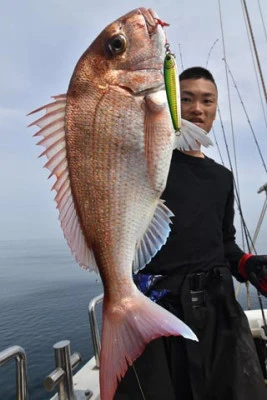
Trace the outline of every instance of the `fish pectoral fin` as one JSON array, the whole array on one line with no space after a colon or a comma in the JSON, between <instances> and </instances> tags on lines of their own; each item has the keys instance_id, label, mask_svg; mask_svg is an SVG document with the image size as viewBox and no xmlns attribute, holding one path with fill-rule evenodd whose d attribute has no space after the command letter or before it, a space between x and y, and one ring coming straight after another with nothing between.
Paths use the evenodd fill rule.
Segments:
<instances>
[{"instance_id":1,"label":"fish pectoral fin","mask_svg":"<svg viewBox=\"0 0 267 400\"><path fill-rule=\"evenodd\" d=\"M56 181L52 188L57 192L55 199L59 213L59 217L64 234L70 248L75 257L76 261L85 269L93 270L98 273L97 266L93 252L85 239L80 223L72 194L66 149L65 130L65 121L64 123L66 104L67 98L65 94L54 96L54 102L50 103L31 112L29 115L42 111L46 113L29 125L36 125L41 129L33 136L41 136L44 138L36 144L45 147L45 151L40 156L46 156L48 160L44 166L51 171L50 177L55 175Z\"/></svg>"},{"instance_id":2,"label":"fish pectoral fin","mask_svg":"<svg viewBox=\"0 0 267 400\"><path fill-rule=\"evenodd\" d=\"M160 91L147 95L144 104L145 111L144 128L144 139L145 153L148 173L152 187L157 190L161 190L162 180L161 172L162 170L162 163L166 164L166 156L170 150L170 154L173 147L174 135L173 130L169 116L169 111L167 107L166 91L161 90Z\"/></svg>"},{"instance_id":3,"label":"fish pectoral fin","mask_svg":"<svg viewBox=\"0 0 267 400\"><path fill-rule=\"evenodd\" d=\"M179 150L189 151L190 150L199 150L199 145L204 145L202 146L208 147L213 144L212 140L208 137L206 132L199 127L192 123L186 120L182 119L180 132L176 132L176 136L174 146L176 148Z\"/></svg>"},{"instance_id":4,"label":"fish pectoral fin","mask_svg":"<svg viewBox=\"0 0 267 400\"><path fill-rule=\"evenodd\" d=\"M166 242L170 232L171 228L170 229L171 219L169 219L175 215L165 206L164 202L161 198L157 205L155 212L149 225L144 235L141 240L137 243L135 257L133 263L133 271L137 272L144 267Z\"/></svg>"},{"instance_id":5,"label":"fish pectoral fin","mask_svg":"<svg viewBox=\"0 0 267 400\"><path fill-rule=\"evenodd\" d=\"M103 317L103 324L100 361L100 388L101 400L113 399L118 383L125 374L128 368L141 354L144 350L147 344L158 337L172 335L177 336L181 335L192 340L197 340L196 336L189 327L175 316L158 305L146 297L140 292L136 290L134 296L126 301L128 305L109 308L104 303L103 308L104 312Z\"/></svg>"}]
</instances>

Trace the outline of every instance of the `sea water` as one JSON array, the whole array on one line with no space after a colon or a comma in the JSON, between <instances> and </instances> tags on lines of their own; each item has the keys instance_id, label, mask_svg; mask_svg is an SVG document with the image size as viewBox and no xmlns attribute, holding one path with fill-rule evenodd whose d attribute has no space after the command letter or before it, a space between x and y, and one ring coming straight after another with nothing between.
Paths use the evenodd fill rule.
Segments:
<instances>
[{"instance_id":1,"label":"sea water","mask_svg":"<svg viewBox=\"0 0 267 400\"><path fill-rule=\"evenodd\" d=\"M102 292L102 285L97 274L85 271L77 266L64 240L27 240L23 241L6 241L0 242L0 352L9 346L18 345L23 347L27 354L29 386L29 400L42 400L49 399L54 392L47 393L43 386L43 380L55 367L53 345L57 342L63 340L70 340L72 352L79 352L82 357L82 365L93 356L93 352L88 315L88 304L91 299ZM16 400L16 385L15 362L11 361L0 367L0 400ZM100 310L98 312L100 318Z\"/></svg>"},{"instance_id":2,"label":"sea water","mask_svg":"<svg viewBox=\"0 0 267 400\"><path fill-rule=\"evenodd\" d=\"M48 400L54 392L49 393L44 390L43 383L44 378L55 369L53 345L57 342L63 340L70 340L72 352L80 352L83 361L80 366L89 360L93 355L93 351L88 316L88 305L90 300L104 290L97 274L85 271L77 266L64 240L40 240L6 241L0 242L0 352L9 346L18 345L24 348L27 354L29 386L29 400ZM15 362L11 361L0 367L0 400L15 400L16 396L15 381ZM259 308L256 292L252 289L252 308ZM245 309L246 307L244 284L239 297L240 302ZM101 314L101 306L97 312L99 321ZM263 304L267 309L267 302L264 297Z\"/></svg>"}]
</instances>

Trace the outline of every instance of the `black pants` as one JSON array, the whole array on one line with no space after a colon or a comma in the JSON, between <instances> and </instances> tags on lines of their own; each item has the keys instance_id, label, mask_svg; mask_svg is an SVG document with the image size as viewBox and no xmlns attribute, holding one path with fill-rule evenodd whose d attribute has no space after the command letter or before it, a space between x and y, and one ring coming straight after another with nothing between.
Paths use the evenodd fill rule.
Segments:
<instances>
[{"instance_id":1,"label":"black pants","mask_svg":"<svg viewBox=\"0 0 267 400\"><path fill-rule=\"evenodd\" d=\"M200 342L195 342L178 337L159 338L148 345L143 353L129 369L119 385L114 400L241 400L267 400L267 394L262 373L247 319L241 307L235 299L232 277L227 268L216 268L209 276L202 288L206 296L197 307L193 306L191 292L192 286L189 277L185 280L179 293L170 293L161 300L161 305L176 315L190 326L197 336Z\"/></svg>"}]
</instances>

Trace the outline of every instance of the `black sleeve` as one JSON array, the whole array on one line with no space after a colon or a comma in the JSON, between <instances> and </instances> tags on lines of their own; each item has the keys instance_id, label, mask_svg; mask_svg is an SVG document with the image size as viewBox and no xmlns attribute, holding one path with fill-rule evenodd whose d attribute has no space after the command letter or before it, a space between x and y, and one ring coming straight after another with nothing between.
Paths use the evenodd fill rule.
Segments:
<instances>
[{"instance_id":1,"label":"black sleeve","mask_svg":"<svg viewBox=\"0 0 267 400\"><path fill-rule=\"evenodd\" d=\"M223 224L223 233L224 251L225 257L228 261L230 265L231 273L238 281L242 282L246 281L242 277L238 272L238 265L240 258L245 254L239 247L236 243L235 235L236 231L234 225L234 204L233 183L232 185L228 197L226 204L224 217Z\"/></svg>"}]
</instances>

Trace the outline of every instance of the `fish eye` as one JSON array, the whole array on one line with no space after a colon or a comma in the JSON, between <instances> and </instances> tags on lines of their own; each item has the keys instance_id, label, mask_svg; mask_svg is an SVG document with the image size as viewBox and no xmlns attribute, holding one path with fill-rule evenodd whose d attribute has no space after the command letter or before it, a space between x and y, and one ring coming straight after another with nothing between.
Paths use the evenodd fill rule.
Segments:
<instances>
[{"instance_id":1,"label":"fish eye","mask_svg":"<svg viewBox=\"0 0 267 400\"><path fill-rule=\"evenodd\" d=\"M124 36L120 34L114 36L109 40L108 44L108 48L110 51L112 55L116 55L120 54L124 52L126 48L126 40L125 36Z\"/></svg>"}]
</instances>

